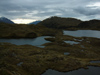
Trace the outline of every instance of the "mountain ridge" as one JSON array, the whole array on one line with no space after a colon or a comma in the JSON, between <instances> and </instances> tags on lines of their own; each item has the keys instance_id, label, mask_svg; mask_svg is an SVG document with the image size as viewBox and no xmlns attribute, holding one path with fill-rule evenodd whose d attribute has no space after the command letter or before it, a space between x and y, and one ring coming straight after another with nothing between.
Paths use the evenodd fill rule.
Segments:
<instances>
[{"instance_id":1,"label":"mountain ridge","mask_svg":"<svg viewBox=\"0 0 100 75\"><path fill-rule=\"evenodd\" d=\"M11 24L14 24L14 22L9 19L5 17L0 17L0 22Z\"/></svg>"},{"instance_id":2,"label":"mountain ridge","mask_svg":"<svg viewBox=\"0 0 100 75\"><path fill-rule=\"evenodd\" d=\"M79 28L100 28L100 20L95 19L91 19L93 20L85 21L83 22L78 25Z\"/></svg>"},{"instance_id":3,"label":"mountain ridge","mask_svg":"<svg viewBox=\"0 0 100 75\"><path fill-rule=\"evenodd\" d=\"M30 23L28 24L34 24L35 25L39 23L40 22L42 21L38 20Z\"/></svg>"}]
</instances>

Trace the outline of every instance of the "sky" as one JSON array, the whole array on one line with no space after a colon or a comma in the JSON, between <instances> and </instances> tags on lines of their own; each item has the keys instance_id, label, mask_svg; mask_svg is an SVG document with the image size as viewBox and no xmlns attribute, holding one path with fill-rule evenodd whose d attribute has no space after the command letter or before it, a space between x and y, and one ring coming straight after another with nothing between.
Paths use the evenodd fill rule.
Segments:
<instances>
[{"instance_id":1,"label":"sky","mask_svg":"<svg viewBox=\"0 0 100 75\"><path fill-rule=\"evenodd\" d=\"M43 20L52 16L64 17L68 18L66 17L71 17L83 20L83 21L93 19L100 19L100 0L0 0L0 17L5 17L15 22L16 23L26 23L24 24L38 20Z\"/></svg>"}]
</instances>

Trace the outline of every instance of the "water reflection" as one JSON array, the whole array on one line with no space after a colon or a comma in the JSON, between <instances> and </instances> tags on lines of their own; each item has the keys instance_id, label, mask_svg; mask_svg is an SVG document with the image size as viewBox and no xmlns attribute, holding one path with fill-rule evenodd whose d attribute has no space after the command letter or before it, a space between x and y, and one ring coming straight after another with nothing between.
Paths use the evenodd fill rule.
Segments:
<instances>
[{"instance_id":1,"label":"water reflection","mask_svg":"<svg viewBox=\"0 0 100 75\"><path fill-rule=\"evenodd\" d=\"M34 39L0 39L0 42L6 42L18 45L25 45L26 44L35 46L40 47L44 48L43 47L45 46L41 46L42 44L47 43L50 41L46 41L44 38L50 37L48 36L40 36L42 37L38 37Z\"/></svg>"},{"instance_id":2,"label":"water reflection","mask_svg":"<svg viewBox=\"0 0 100 75\"><path fill-rule=\"evenodd\" d=\"M100 75L100 67L95 67L89 66L88 68L90 69L81 69L69 72L59 72L55 70L50 69L48 70L43 74L41 75Z\"/></svg>"},{"instance_id":3,"label":"water reflection","mask_svg":"<svg viewBox=\"0 0 100 75\"><path fill-rule=\"evenodd\" d=\"M69 52L65 52L64 55L69 55L70 53Z\"/></svg>"},{"instance_id":4,"label":"water reflection","mask_svg":"<svg viewBox=\"0 0 100 75\"><path fill-rule=\"evenodd\" d=\"M79 42L71 41L63 41L70 44L71 45L75 44L79 44Z\"/></svg>"},{"instance_id":5,"label":"water reflection","mask_svg":"<svg viewBox=\"0 0 100 75\"><path fill-rule=\"evenodd\" d=\"M90 61L90 63L100 63L100 61Z\"/></svg>"},{"instance_id":6,"label":"water reflection","mask_svg":"<svg viewBox=\"0 0 100 75\"><path fill-rule=\"evenodd\" d=\"M100 31L92 30L79 30L75 31L63 31L64 35L69 35L77 37L85 37L83 36L88 37L93 37L100 38Z\"/></svg>"}]
</instances>

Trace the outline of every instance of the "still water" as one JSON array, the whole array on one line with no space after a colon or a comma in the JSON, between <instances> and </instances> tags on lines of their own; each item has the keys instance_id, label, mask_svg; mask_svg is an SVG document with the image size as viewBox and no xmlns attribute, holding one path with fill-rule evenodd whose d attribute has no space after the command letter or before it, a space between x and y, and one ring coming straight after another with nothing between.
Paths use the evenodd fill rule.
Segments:
<instances>
[{"instance_id":1,"label":"still water","mask_svg":"<svg viewBox=\"0 0 100 75\"><path fill-rule=\"evenodd\" d=\"M43 74L41 75L100 75L100 67L96 67L91 66L87 67L90 69L83 69L83 68L76 70L68 72L59 72L55 70L49 69Z\"/></svg>"},{"instance_id":2,"label":"still water","mask_svg":"<svg viewBox=\"0 0 100 75\"><path fill-rule=\"evenodd\" d=\"M64 52L64 55L69 55L71 53L67 52Z\"/></svg>"},{"instance_id":3,"label":"still water","mask_svg":"<svg viewBox=\"0 0 100 75\"><path fill-rule=\"evenodd\" d=\"M90 61L90 63L100 63L100 61Z\"/></svg>"},{"instance_id":4,"label":"still water","mask_svg":"<svg viewBox=\"0 0 100 75\"><path fill-rule=\"evenodd\" d=\"M79 30L75 31L63 31L64 35L68 35L76 37L85 37L83 36L88 37L93 37L100 38L100 31L92 30Z\"/></svg>"},{"instance_id":5,"label":"still water","mask_svg":"<svg viewBox=\"0 0 100 75\"><path fill-rule=\"evenodd\" d=\"M100 67L98 67L88 66L89 69L81 69L83 68L69 72L59 72L55 70L49 69L44 73L41 75L100 75ZM76 31L66 31L62 32L65 34L63 35L68 35L76 37L93 37L100 38L100 31L92 30L78 30ZM78 44L78 41L77 43L72 41L64 41L67 43L74 44ZM93 63L93 62L94 61L90 62ZM84 47L83 45L82 47ZM83 49L82 51L84 51Z\"/></svg>"},{"instance_id":6,"label":"still water","mask_svg":"<svg viewBox=\"0 0 100 75\"><path fill-rule=\"evenodd\" d=\"M44 38L51 37L49 36L40 36L42 37L38 37L33 39L0 39L0 42L6 42L18 45L25 45L26 44L35 46L40 47L44 48L43 47L45 46L41 46L42 44L50 42L45 40Z\"/></svg>"},{"instance_id":7,"label":"still water","mask_svg":"<svg viewBox=\"0 0 100 75\"><path fill-rule=\"evenodd\" d=\"M79 42L71 41L63 41L70 44L71 45L75 44L79 44Z\"/></svg>"},{"instance_id":8,"label":"still water","mask_svg":"<svg viewBox=\"0 0 100 75\"><path fill-rule=\"evenodd\" d=\"M77 70L69 72L59 72L51 69L47 70L44 74L41 75L100 75L100 67L95 67L89 66L89 69L88 70L82 69ZM42 37L38 37L33 39L0 39L0 42L6 42L18 45L25 45L26 44L35 46L40 47L44 48L42 47L45 47L40 45L50 42L45 40L44 38L51 37L49 36L40 36ZM89 37L93 37L100 38L100 31L90 30L79 30L75 31L64 31L64 35L69 35L77 37L84 37L82 36ZM67 41L66 41L67 43L69 42Z\"/></svg>"}]
</instances>

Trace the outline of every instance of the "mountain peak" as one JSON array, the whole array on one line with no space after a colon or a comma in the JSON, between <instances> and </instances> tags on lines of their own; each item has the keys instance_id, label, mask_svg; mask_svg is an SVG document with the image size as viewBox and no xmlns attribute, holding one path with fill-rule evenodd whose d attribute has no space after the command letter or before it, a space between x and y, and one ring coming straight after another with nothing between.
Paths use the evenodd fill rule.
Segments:
<instances>
[{"instance_id":1,"label":"mountain peak","mask_svg":"<svg viewBox=\"0 0 100 75\"><path fill-rule=\"evenodd\" d=\"M35 25L39 23L40 22L42 21L38 20L30 23L28 24L34 24Z\"/></svg>"},{"instance_id":2,"label":"mountain peak","mask_svg":"<svg viewBox=\"0 0 100 75\"><path fill-rule=\"evenodd\" d=\"M2 17L0 17L0 20L6 19L8 18Z\"/></svg>"},{"instance_id":3,"label":"mountain peak","mask_svg":"<svg viewBox=\"0 0 100 75\"><path fill-rule=\"evenodd\" d=\"M0 17L0 22L9 23L10 24L14 24L14 22L13 22L9 19L5 17Z\"/></svg>"}]
</instances>

